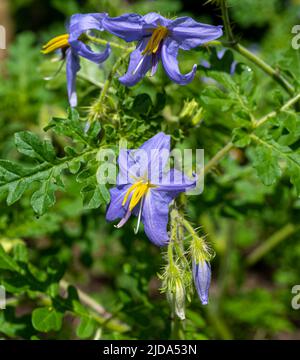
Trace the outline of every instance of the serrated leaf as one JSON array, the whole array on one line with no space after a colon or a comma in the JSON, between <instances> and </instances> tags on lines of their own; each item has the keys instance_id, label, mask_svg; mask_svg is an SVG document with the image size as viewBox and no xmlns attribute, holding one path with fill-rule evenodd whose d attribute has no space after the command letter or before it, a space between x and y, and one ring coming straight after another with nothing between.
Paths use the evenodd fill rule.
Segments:
<instances>
[{"instance_id":1,"label":"serrated leaf","mask_svg":"<svg viewBox=\"0 0 300 360\"><path fill-rule=\"evenodd\" d=\"M20 179L20 177L25 176L28 174L28 169L24 168L19 164L6 160L0 160L0 185L10 182Z\"/></svg>"},{"instance_id":2,"label":"serrated leaf","mask_svg":"<svg viewBox=\"0 0 300 360\"><path fill-rule=\"evenodd\" d=\"M258 145L255 149L253 166L257 171L259 177L265 185L270 185L274 184L281 175L281 169L279 165L279 159L277 154L269 148L265 146Z\"/></svg>"},{"instance_id":3,"label":"serrated leaf","mask_svg":"<svg viewBox=\"0 0 300 360\"><path fill-rule=\"evenodd\" d=\"M81 338L84 339L89 338L93 333L95 328L95 324L93 319L90 317L82 317L78 326L76 330L76 335Z\"/></svg>"},{"instance_id":4,"label":"serrated leaf","mask_svg":"<svg viewBox=\"0 0 300 360\"><path fill-rule=\"evenodd\" d=\"M232 142L233 142L235 146L242 148L248 146L251 142L251 138L249 134L246 130L239 128L237 128L233 130L233 137Z\"/></svg>"},{"instance_id":5,"label":"serrated leaf","mask_svg":"<svg viewBox=\"0 0 300 360\"><path fill-rule=\"evenodd\" d=\"M103 198L99 185L95 184L90 184L81 189L81 194L83 198L83 204L85 209L95 209L99 207L106 202Z\"/></svg>"},{"instance_id":6,"label":"serrated leaf","mask_svg":"<svg viewBox=\"0 0 300 360\"><path fill-rule=\"evenodd\" d=\"M51 178L41 183L41 184L40 188L35 192L34 193L31 198L31 204L35 212L40 216L44 214L50 207L54 205L56 200L55 195L55 191L58 187L53 183Z\"/></svg>"},{"instance_id":7,"label":"serrated leaf","mask_svg":"<svg viewBox=\"0 0 300 360\"><path fill-rule=\"evenodd\" d=\"M50 141L46 140L42 141L37 135L28 131L24 131L15 134L15 144L19 152L41 162L46 162L53 163L56 157L55 150L53 146Z\"/></svg>"},{"instance_id":8,"label":"serrated leaf","mask_svg":"<svg viewBox=\"0 0 300 360\"><path fill-rule=\"evenodd\" d=\"M25 181L17 181L19 182L14 182L10 184L9 184L8 188L7 205L9 206L13 204L19 200L23 195L25 191L26 191L28 187L28 183Z\"/></svg>"},{"instance_id":9,"label":"serrated leaf","mask_svg":"<svg viewBox=\"0 0 300 360\"><path fill-rule=\"evenodd\" d=\"M62 325L63 314L55 309L51 307L50 308L46 307L41 307L43 308L38 308L33 311L32 316L32 324L35 329L42 332L48 332L52 330L55 331L59 331Z\"/></svg>"}]
</instances>

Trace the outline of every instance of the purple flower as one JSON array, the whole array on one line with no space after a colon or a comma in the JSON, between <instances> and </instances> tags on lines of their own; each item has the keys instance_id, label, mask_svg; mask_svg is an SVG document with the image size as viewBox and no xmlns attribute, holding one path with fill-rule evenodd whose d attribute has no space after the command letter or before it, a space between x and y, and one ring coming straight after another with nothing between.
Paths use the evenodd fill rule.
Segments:
<instances>
[{"instance_id":1,"label":"purple flower","mask_svg":"<svg viewBox=\"0 0 300 360\"><path fill-rule=\"evenodd\" d=\"M83 57L97 64L101 63L107 59L110 53L110 47L108 43L104 51L105 52L94 52L89 46L84 43L84 34L86 31L93 30L103 31L102 21L108 15L103 13L91 13L89 14L76 14L71 17L70 22L67 28L68 33L63 35L58 36L49 41L43 48L42 52L46 54L59 49L62 51L63 58L66 58L66 64L67 86L69 101L71 106L73 107L77 106L76 81L76 75L80 68L80 57Z\"/></svg>"},{"instance_id":2,"label":"purple flower","mask_svg":"<svg viewBox=\"0 0 300 360\"><path fill-rule=\"evenodd\" d=\"M113 221L117 219L121 219L116 227L119 228L123 226L130 217L132 213L138 217L136 233L141 220L144 225L145 232L148 237L155 245L160 246L166 245L169 240L167 230L169 207L170 202L181 192L195 186L196 180L189 179L180 171L173 169L165 171L170 155L170 137L161 132L156 135L147 141L137 150L121 150L118 161L120 170L117 182L117 186L110 190L111 200L107 210L106 217L107 221Z\"/></svg>"},{"instance_id":3,"label":"purple flower","mask_svg":"<svg viewBox=\"0 0 300 360\"><path fill-rule=\"evenodd\" d=\"M172 20L166 18L156 13L150 13L144 16L136 14L127 14L114 18L106 17L103 21L103 27L108 31L128 42L134 41L138 41L137 48L132 52L127 73L119 79L122 84L129 86L133 86L143 78L151 68L151 76L155 74L159 61L162 60L163 67L171 80L181 85L185 85L192 82L198 65L194 65L192 71L187 74L181 74L178 64L177 58L179 49L185 50L189 50L210 41L222 36L222 26L215 26L199 23L189 17L182 17Z\"/></svg>"},{"instance_id":4,"label":"purple flower","mask_svg":"<svg viewBox=\"0 0 300 360\"><path fill-rule=\"evenodd\" d=\"M203 260L198 263L197 264L194 260L193 263L193 276L195 285L197 292L202 304L204 305L208 304L208 295L211 279L211 268L209 262Z\"/></svg>"}]
</instances>

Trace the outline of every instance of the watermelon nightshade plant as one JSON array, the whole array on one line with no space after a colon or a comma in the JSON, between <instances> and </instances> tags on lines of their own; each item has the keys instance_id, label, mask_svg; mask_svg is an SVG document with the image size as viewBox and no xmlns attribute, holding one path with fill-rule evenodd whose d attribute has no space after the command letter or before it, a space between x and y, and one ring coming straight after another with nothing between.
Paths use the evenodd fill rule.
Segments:
<instances>
[{"instance_id":1,"label":"watermelon nightshade plant","mask_svg":"<svg viewBox=\"0 0 300 360\"><path fill-rule=\"evenodd\" d=\"M33 189L31 204L37 215L42 216L55 202L55 192L64 188L64 174L68 171L75 176L87 210L97 209L106 204L106 218L109 222L120 219L114 233L134 235L128 223L132 214L137 217L136 234L141 223L149 240L161 249L165 263L159 277L173 314L183 321L187 304L195 291L203 305L208 304L208 295L211 279L211 260L213 255L201 230L195 229L186 217L198 215L194 210L204 198L191 200L183 194L195 185L195 180L174 169L164 172L164 167L169 158L171 144L178 148L185 141L200 144L211 129L208 140L215 149L213 139L229 141L207 162L202 175L212 170L234 147L249 148L249 167L253 167L265 185L273 185L285 171L296 190L300 192L300 169L298 153L292 152L290 139L297 133L297 111L299 79L290 80L287 74L274 69L241 45L233 35L225 0L216 0L221 7L226 42L214 41L223 35L223 27L203 24L188 17L169 19L155 12L144 15L132 13L111 17L105 13L76 14L71 17L66 34L53 38L43 48L44 55L59 50L66 63L67 86L70 108L66 119L53 118L45 130L51 129L55 135L62 135L68 137L68 146L59 148L59 156L49 140L42 141L30 132L22 132L15 135L16 148L22 155L31 157L31 162L27 167L5 160L0 161L0 190L7 193L7 203L11 205L20 199L27 190ZM101 308L100 317L92 316L80 306L79 300L70 286L66 300L54 291L67 288L63 273L54 266L42 277L47 280L27 283L25 279L32 278L31 268L24 265L28 262L28 254L19 250L12 256L0 247L0 268L16 273L27 287L26 291L48 294L52 307L34 309L31 320L35 329L44 332L60 330L62 320L62 309L84 319L78 332L89 338L94 334L90 321L105 326L113 332L128 331L118 321L110 320L110 315ZM255 115L257 111L252 68L248 64L255 64L285 91L277 99L280 104L275 110L257 119ZM96 181L99 149L114 147L119 140L129 141L133 150L118 153L119 173L116 186L110 188ZM80 69L80 57L98 64L108 61L100 68L104 75L108 74L102 83L95 78L80 78L92 84L85 94L86 108L77 110L76 77ZM179 70L178 55L182 50L188 52L186 64L188 73ZM286 127L291 133L277 141L281 132L280 116L287 116ZM224 52L224 47L230 48L249 61L247 66L237 62L230 50ZM80 298L92 308L95 303L85 294ZM105 46L104 52L96 52L91 43ZM128 43L136 42L136 48L114 39L112 34ZM210 86L203 81L202 74L213 79ZM97 68L87 64L93 75L101 72ZM151 160L136 156L142 150L149 156ZM50 318L51 322L40 325L39 318ZM99 98L93 99L97 86L100 90ZM138 169L138 174L130 172L132 164ZM202 52L210 51L203 63ZM204 116L205 125L200 128L200 119ZM160 62L164 72L157 72ZM219 137L219 128L225 129L223 134ZM178 91L178 85L187 85L192 83ZM229 121L218 122L218 116ZM151 86L151 96L145 93ZM172 316L172 324L178 320ZM173 181L179 177L183 182ZM157 100L151 99L154 92ZM110 232L113 226L106 225ZM117 51L116 57L111 48ZM201 76L195 77L198 70ZM87 119L89 126L83 124ZM115 61L110 69L111 60ZM185 102L184 109L179 108Z\"/></svg>"}]
</instances>

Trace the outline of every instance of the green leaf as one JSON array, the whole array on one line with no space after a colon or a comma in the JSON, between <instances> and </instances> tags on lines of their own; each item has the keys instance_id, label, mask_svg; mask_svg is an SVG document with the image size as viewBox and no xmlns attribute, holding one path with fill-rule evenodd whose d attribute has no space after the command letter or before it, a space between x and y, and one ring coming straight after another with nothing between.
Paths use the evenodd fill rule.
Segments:
<instances>
[{"instance_id":1,"label":"green leaf","mask_svg":"<svg viewBox=\"0 0 300 360\"><path fill-rule=\"evenodd\" d=\"M259 177L265 185L270 185L274 184L281 175L281 170L279 164L279 159L277 154L273 152L271 148L262 145L258 145L255 149L254 153L254 157L253 166L257 171Z\"/></svg>"},{"instance_id":2,"label":"green leaf","mask_svg":"<svg viewBox=\"0 0 300 360\"><path fill-rule=\"evenodd\" d=\"M50 141L46 140L42 141L37 135L28 131L23 131L25 132L20 132L15 134L15 144L19 152L30 157L39 161L40 162L46 162L53 163L56 157L55 151L53 146Z\"/></svg>"},{"instance_id":3,"label":"green leaf","mask_svg":"<svg viewBox=\"0 0 300 360\"><path fill-rule=\"evenodd\" d=\"M83 339L89 338L93 333L95 328L95 324L93 319L90 317L82 317L76 331L77 336Z\"/></svg>"},{"instance_id":4,"label":"green leaf","mask_svg":"<svg viewBox=\"0 0 300 360\"><path fill-rule=\"evenodd\" d=\"M62 325L63 314L60 312L51 307L41 307L43 308L38 308L33 311L32 316L32 324L35 329L42 332L48 332L52 330L55 331L59 331Z\"/></svg>"},{"instance_id":5,"label":"green leaf","mask_svg":"<svg viewBox=\"0 0 300 360\"><path fill-rule=\"evenodd\" d=\"M50 207L54 205L56 199L55 198L55 191L58 187L53 183L51 178L46 181L42 183L41 184L40 188L33 194L31 200L31 204L35 212L40 216L44 214Z\"/></svg>"},{"instance_id":6,"label":"green leaf","mask_svg":"<svg viewBox=\"0 0 300 360\"><path fill-rule=\"evenodd\" d=\"M108 202L109 202L109 194L105 186L103 185L94 184L90 184L82 188L81 193L81 194L83 198L83 204L86 209L95 209Z\"/></svg>"},{"instance_id":7,"label":"green leaf","mask_svg":"<svg viewBox=\"0 0 300 360\"><path fill-rule=\"evenodd\" d=\"M245 130L241 128L237 128L233 130L233 138L232 140L235 146L242 148L248 146L251 142L251 138L248 132Z\"/></svg>"},{"instance_id":8,"label":"green leaf","mask_svg":"<svg viewBox=\"0 0 300 360\"><path fill-rule=\"evenodd\" d=\"M9 206L13 204L19 200L23 195L25 191L26 191L28 187L28 183L24 181L20 181L18 182L14 182L10 184L9 184L8 188L7 205Z\"/></svg>"},{"instance_id":9,"label":"green leaf","mask_svg":"<svg viewBox=\"0 0 300 360\"><path fill-rule=\"evenodd\" d=\"M140 94L135 97L132 108L133 111L138 114L143 114L147 115L150 111L153 105L150 96L147 94Z\"/></svg>"},{"instance_id":10,"label":"green leaf","mask_svg":"<svg viewBox=\"0 0 300 360\"><path fill-rule=\"evenodd\" d=\"M0 269L13 271L20 272L21 270L16 261L7 254L4 250L1 244L0 246Z\"/></svg>"}]
</instances>

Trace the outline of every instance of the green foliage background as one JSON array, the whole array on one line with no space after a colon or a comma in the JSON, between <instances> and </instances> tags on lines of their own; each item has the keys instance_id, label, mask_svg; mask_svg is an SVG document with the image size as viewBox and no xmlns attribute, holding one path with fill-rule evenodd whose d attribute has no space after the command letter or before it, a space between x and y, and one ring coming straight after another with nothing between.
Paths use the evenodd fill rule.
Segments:
<instances>
[{"instance_id":1,"label":"green foliage background","mask_svg":"<svg viewBox=\"0 0 300 360\"><path fill-rule=\"evenodd\" d=\"M84 121L120 51L114 50L109 60L100 67L84 61L78 82L79 112L68 112L64 70L52 80L45 82L42 78L54 74L59 65L40 55L40 46L50 38L63 32L65 18L77 12L108 12L112 17L128 11L143 13L155 10L167 16L190 15L200 21L221 24L220 11L216 5L175 0L149 1L106 1L12 0L10 4L17 32L8 50L9 57L1 63L0 102L0 149L1 155L0 166L0 280L7 290L7 310L0 310L0 333L2 338L53 339L101 338L106 339L227 339L286 338L299 339L300 312L291 308L292 287L300 282L300 234L299 230L300 202L300 118L298 108L293 106L279 110L292 96L254 64L229 48L219 60L216 48L201 48L181 55L181 71L189 71L195 61L199 66L196 79L184 88L170 82L161 69L154 78L147 78L132 89L125 88L114 78L110 93L111 101L88 132L84 133ZM95 174L98 164L96 155L100 145L116 144L125 137L131 147L136 147L161 130L172 135L173 144L180 148L204 148L206 163L227 144L233 141L232 149L206 176L204 194L187 198L186 218L205 235L217 254L212 262L213 277L209 306L203 307L195 294L187 309L187 319L183 325L171 318L169 306L164 296L158 291L162 284L157 276L164 262L162 250L154 247L142 232L133 234L133 221L119 231L105 221L105 204L110 200L107 188L96 184ZM299 94L300 64L298 51L291 48L292 27L300 21L300 6L296 0L241 1L229 0L230 12L237 38L246 46L283 74ZM271 111L278 111L258 127L252 125ZM183 112L184 105L194 99L193 111ZM233 60L237 63L236 72L231 76L230 69ZM117 73L124 73L127 64L124 60ZM210 61L211 69L205 69L202 65L203 60ZM96 136L101 128L105 135L104 139Z\"/></svg>"}]
</instances>

